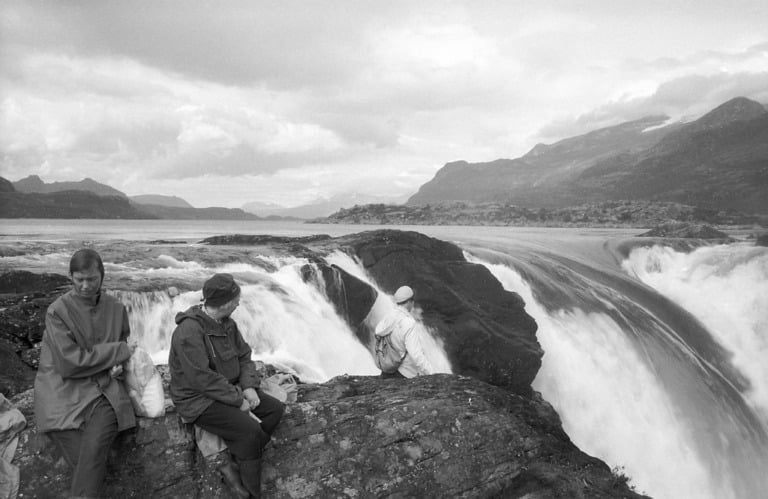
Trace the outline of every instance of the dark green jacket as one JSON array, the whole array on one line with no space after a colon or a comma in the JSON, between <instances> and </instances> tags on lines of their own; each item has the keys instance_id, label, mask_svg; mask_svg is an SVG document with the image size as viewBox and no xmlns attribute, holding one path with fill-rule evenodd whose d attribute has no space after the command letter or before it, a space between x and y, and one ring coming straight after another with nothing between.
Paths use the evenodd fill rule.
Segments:
<instances>
[{"instance_id":1,"label":"dark green jacket","mask_svg":"<svg viewBox=\"0 0 768 499\"><path fill-rule=\"evenodd\" d=\"M226 318L220 323L207 316L199 305L176 315L175 321L177 326L172 335L169 363L171 377L170 394L178 412L185 421L192 422L209 406L215 401L240 408L243 401L243 390L247 388L259 388L260 380L251 357L251 348L244 340L235 322L230 318Z\"/></svg>"}]
</instances>

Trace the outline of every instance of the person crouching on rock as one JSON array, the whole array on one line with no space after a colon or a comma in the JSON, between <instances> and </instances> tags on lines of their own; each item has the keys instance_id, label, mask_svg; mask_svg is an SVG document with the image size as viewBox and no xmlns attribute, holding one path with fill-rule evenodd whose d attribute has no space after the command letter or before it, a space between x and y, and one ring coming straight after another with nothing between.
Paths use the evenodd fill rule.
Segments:
<instances>
[{"instance_id":1,"label":"person crouching on rock","mask_svg":"<svg viewBox=\"0 0 768 499\"><path fill-rule=\"evenodd\" d=\"M171 376L170 393L177 410L185 422L190 422L209 432L221 437L239 466L239 479L231 463L220 469L229 486L241 496L260 497L262 452L285 411L283 403L259 389L260 380L251 357L252 350L243 338L236 323L230 316L239 305L240 287L230 274L215 274L205 282L202 290L204 303L177 314L175 319L177 326L172 335L169 363Z\"/></svg>"},{"instance_id":2,"label":"person crouching on rock","mask_svg":"<svg viewBox=\"0 0 768 499\"><path fill-rule=\"evenodd\" d=\"M375 329L375 335L380 338L388 336L394 352L398 353L399 360L396 369L393 368L391 372L382 371L382 377L412 378L416 376L432 374L435 372L423 349L423 337L427 334L423 327L411 315L414 305L414 292L410 286L402 286L395 291L394 298L397 307L379 321Z\"/></svg>"},{"instance_id":3,"label":"person crouching on rock","mask_svg":"<svg viewBox=\"0 0 768 499\"><path fill-rule=\"evenodd\" d=\"M127 310L117 299L102 292L104 266L101 257L96 251L87 248L76 251L70 259L69 274L74 288L53 302L46 313L39 365L34 385L36 428L51 438L62 452L66 460L73 468L70 491L72 497L100 497L107 467L107 457L118 432L135 426L135 416L128 394L122 381L123 365L130 357L133 349L126 343L130 332Z\"/></svg>"}]
</instances>

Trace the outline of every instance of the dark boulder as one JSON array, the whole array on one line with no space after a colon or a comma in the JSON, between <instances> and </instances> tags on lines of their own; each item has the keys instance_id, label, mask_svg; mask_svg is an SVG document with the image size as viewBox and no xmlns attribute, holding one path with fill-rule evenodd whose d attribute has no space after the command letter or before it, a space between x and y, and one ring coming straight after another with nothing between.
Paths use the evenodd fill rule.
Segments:
<instances>
[{"instance_id":1,"label":"dark boulder","mask_svg":"<svg viewBox=\"0 0 768 499\"><path fill-rule=\"evenodd\" d=\"M410 285L415 291L415 300L421 311L423 321L443 342L454 373L472 376L495 385L508 387L517 393L525 394L530 392L532 382L540 368L543 352L536 337L537 326L534 319L525 312L525 304L518 294L504 290L502 286L484 266L467 262L460 248L453 244L435 239L416 232L380 230L360 233L334 239L333 245L354 255L381 289L390 294L403 285Z\"/></svg>"},{"instance_id":2,"label":"dark boulder","mask_svg":"<svg viewBox=\"0 0 768 499\"><path fill-rule=\"evenodd\" d=\"M649 231L639 235L639 237L660 237L677 238L700 239L731 241L733 240L726 234L706 224L700 224L681 222L670 222L655 227Z\"/></svg>"},{"instance_id":3,"label":"dark boulder","mask_svg":"<svg viewBox=\"0 0 768 499\"><path fill-rule=\"evenodd\" d=\"M0 379L0 393L9 398L28 389L33 383L36 372L37 371L24 362L20 356L19 348L12 343L0 337Z\"/></svg>"},{"instance_id":4,"label":"dark boulder","mask_svg":"<svg viewBox=\"0 0 768 499\"><path fill-rule=\"evenodd\" d=\"M26 271L15 270L0 274L0 294L44 293L47 293L68 286L70 282L68 277L58 274L47 273L37 274Z\"/></svg>"},{"instance_id":5,"label":"dark boulder","mask_svg":"<svg viewBox=\"0 0 768 499\"><path fill-rule=\"evenodd\" d=\"M768 233L764 233L764 234L759 235L756 237L755 244L757 246L761 246L768 247Z\"/></svg>"},{"instance_id":6,"label":"dark boulder","mask_svg":"<svg viewBox=\"0 0 768 499\"><path fill-rule=\"evenodd\" d=\"M59 274L36 274L25 271L10 271L0 275L0 337L20 346L28 348L41 340L45 324L45 313L48 307L56 298L69 289L69 279Z\"/></svg>"}]
</instances>

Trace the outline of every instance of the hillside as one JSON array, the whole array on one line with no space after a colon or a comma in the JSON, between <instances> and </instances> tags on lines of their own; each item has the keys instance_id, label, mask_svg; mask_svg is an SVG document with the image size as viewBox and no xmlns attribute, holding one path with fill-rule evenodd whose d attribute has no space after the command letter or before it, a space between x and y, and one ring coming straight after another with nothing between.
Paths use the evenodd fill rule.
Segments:
<instances>
[{"instance_id":1,"label":"hillside","mask_svg":"<svg viewBox=\"0 0 768 499\"><path fill-rule=\"evenodd\" d=\"M135 203L143 205L154 205L183 208L192 208L194 207L182 198L175 196L158 195L150 194L148 195L142 195L130 196L130 200Z\"/></svg>"},{"instance_id":2,"label":"hillside","mask_svg":"<svg viewBox=\"0 0 768 499\"><path fill-rule=\"evenodd\" d=\"M764 196L768 186L768 113L762 105L744 98L735 98L695 121L663 126L665 117L653 117L599 130L550 145L538 145L521 158L471 164L463 161L448 163L406 203L410 206L450 202L504 203L531 208L559 208L615 200L643 200L675 202L718 210L731 209L754 213L768 213L768 196Z\"/></svg>"},{"instance_id":3,"label":"hillside","mask_svg":"<svg viewBox=\"0 0 768 499\"><path fill-rule=\"evenodd\" d=\"M71 219L145 219L160 218L139 210L124 196L100 196L91 192L82 190L70 190L47 193L0 192L0 218L48 218Z\"/></svg>"},{"instance_id":4,"label":"hillside","mask_svg":"<svg viewBox=\"0 0 768 499\"><path fill-rule=\"evenodd\" d=\"M87 189L93 187L100 192L120 192L115 189L88 179L78 182L56 182L52 184L45 184L39 177L31 176L14 183L0 177L0 218L47 218L80 219L167 219L190 220L259 220L260 218L243 210L216 207L200 208L141 204L134 202L123 194L117 195L100 195ZM25 189L39 189L52 192L20 192L14 187L20 182ZM76 185L80 189L68 190L52 190L65 185ZM164 199L174 199L187 203L180 198L160 196Z\"/></svg>"},{"instance_id":5,"label":"hillside","mask_svg":"<svg viewBox=\"0 0 768 499\"><path fill-rule=\"evenodd\" d=\"M38 175L31 175L12 183L16 191L27 193L49 193L65 191L86 191L103 196L110 196L127 197L124 193L105 184L100 183L88 178L78 181L58 182L46 183Z\"/></svg>"},{"instance_id":6,"label":"hillside","mask_svg":"<svg viewBox=\"0 0 768 499\"><path fill-rule=\"evenodd\" d=\"M153 205L137 205L137 209L152 216L151 218L182 220L260 220L261 218L255 215L236 208L211 207L203 208L188 208L171 206Z\"/></svg>"}]
</instances>

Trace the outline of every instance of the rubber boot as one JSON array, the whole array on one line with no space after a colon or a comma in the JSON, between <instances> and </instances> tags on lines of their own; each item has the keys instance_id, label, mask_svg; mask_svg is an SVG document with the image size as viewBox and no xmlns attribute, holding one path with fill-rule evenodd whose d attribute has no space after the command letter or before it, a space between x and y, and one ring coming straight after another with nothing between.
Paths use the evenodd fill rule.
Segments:
<instances>
[{"instance_id":1,"label":"rubber boot","mask_svg":"<svg viewBox=\"0 0 768 499\"><path fill-rule=\"evenodd\" d=\"M240 477L245 488L249 491L252 498L256 499L260 499L261 485L261 459L255 459L251 460L247 460L239 461L240 473Z\"/></svg>"},{"instance_id":2,"label":"rubber boot","mask_svg":"<svg viewBox=\"0 0 768 499\"><path fill-rule=\"evenodd\" d=\"M228 461L218 467L217 470L222 474L223 480L235 497L242 499L248 499L250 495L249 491L244 486L240 478L240 473L235 467L234 463L228 460Z\"/></svg>"}]
</instances>

